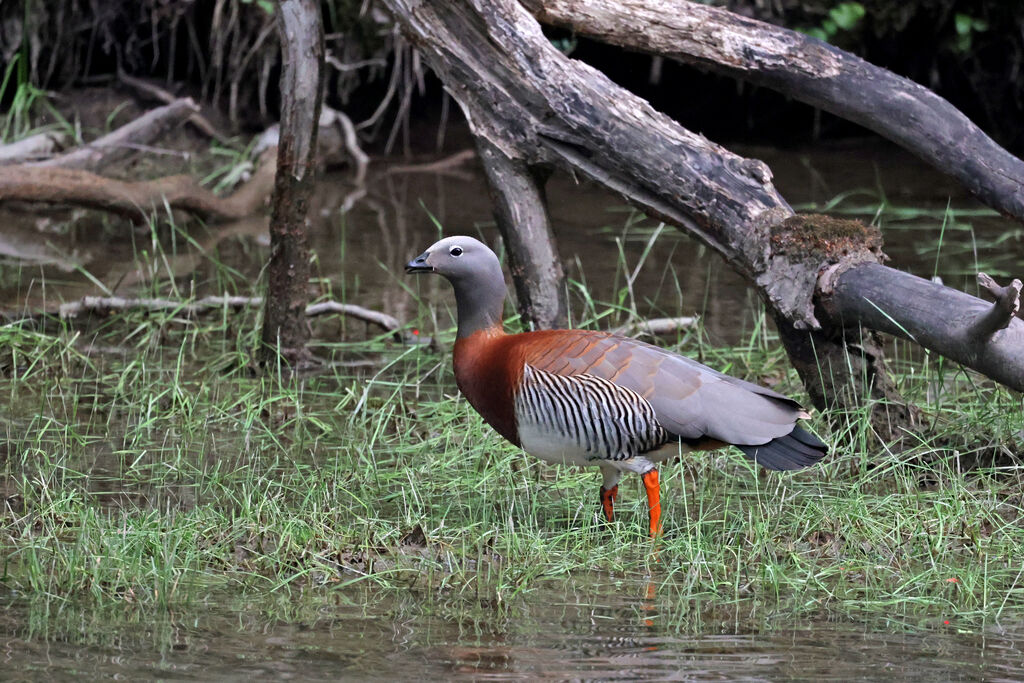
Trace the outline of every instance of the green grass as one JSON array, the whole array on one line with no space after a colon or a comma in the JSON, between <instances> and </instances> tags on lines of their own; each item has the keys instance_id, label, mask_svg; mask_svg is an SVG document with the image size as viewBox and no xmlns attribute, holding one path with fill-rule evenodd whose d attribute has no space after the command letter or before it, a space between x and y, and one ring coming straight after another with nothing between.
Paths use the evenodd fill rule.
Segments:
<instances>
[{"instance_id":1,"label":"green grass","mask_svg":"<svg viewBox=\"0 0 1024 683\"><path fill-rule=\"evenodd\" d=\"M663 470L665 535L652 555L639 483L624 482L617 522L607 529L597 521L598 473L542 466L501 441L456 394L446 356L423 348L401 348L381 339L322 345L316 349L335 363L314 377L254 376L243 362L258 329L251 313L196 321L126 314L83 329L53 323L45 333L25 323L0 327L0 391L5 398L0 493L6 500L0 521L0 584L16 593L60 599L130 600L141 604L187 604L215 592L336 591L363 584L385 591L420 590L470 607L482 599L513 608L547 579L585 581L650 578L663 601L772 605L792 613L864 610L882 615L957 614L962 620L990 618L1024 606L1022 481L1024 468L1012 458L971 470L965 467L977 436L1012 445L1024 417L1019 399L958 372L946 375L940 401L928 405L928 422L913 453L892 454L866 436L863 420L854 415L829 435L837 453L818 469L782 476L755 471L736 451L689 456ZM771 379L782 392L801 392L773 335L761 326L742 345L718 349L702 344L705 363L757 381ZM898 357L905 392L920 401L935 382L935 372ZM700 330L683 335L678 350L695 353ZM352 370L346 361L371 361L370 369ZM813 425L827 437L830 429L819 418Z\"/></svg>"},{"instance_id":2,"label":"green grass","mask_svg":"<svg viewBox=\"0 0 1024 683\"><path fill-rule=\"evenodd\" d=\"M598 472L544 466L501 440L459 396L450 373L450 354L366 336L364 325L317 321L315 330L315 350L328 364L317 374L295 377L279 368L261 375L250 364L260 327L259 313L222 311L196 319L134 312L89 320L20 322L0 326L0 430L0 587L47 615L50 606L133 604L143 610L301 595L314 606L334 596L363 603L417 595L420 607L463 616L494 609L508 615L548 599L553 583L575 590L657 595L658 621L669 628L690 628L710 610L811 617L827 613L870 615L878 619L956 618L958 624L981 623L1024 609L1024 502L1024 473L1019 450L1024 410L1019 396L898 341L887 351L904 395L924 408L924 423L909 452L893 453L871 434L867 406L852 415L817 416L811 425L834 446L834 454L819 467L786 476L758 471L735 450L686 456L662 469L664 537L653 547L646 535L646 504L637 478L624 480L613 526L598 522ZM610 303L594 298L582 269L570 288L575 325L613 328L637 317L641 304L660 315L686 314L682 286L669 267L644 292L635 288L636 276L657 239L660 258L684 244L632 219L621 233ZM176 225L155 219L136 243L137 294L185 300L211 293L252 293L253 284ZM700 327L681 331L671 346L718 369L800 398L804 394L770 325L761 316L731 346L714 346ZM204 263L186 280L174 265L179 255L197 250Z\"/></svg>"},{"instance_id":3,"label":"green grass","mask_svg":"<svg viewBox=\"0 0 1024 683\"><path fill-rule=\"evenodd\" d=\"M31 135L57 129L74 137L75 129L56 109L50 102L48 93L32 84L28 76L28 57L27 46L23 46L21 50L12 57L5 70L0 76L0 102L9 97L9 103L0 118L0 143L10 143ZM40 112L44 112L56 123L46 126L38 126L34 123ZM26 16L28 12L28 3L26 2Z\"/></svg>"}]
</instances>

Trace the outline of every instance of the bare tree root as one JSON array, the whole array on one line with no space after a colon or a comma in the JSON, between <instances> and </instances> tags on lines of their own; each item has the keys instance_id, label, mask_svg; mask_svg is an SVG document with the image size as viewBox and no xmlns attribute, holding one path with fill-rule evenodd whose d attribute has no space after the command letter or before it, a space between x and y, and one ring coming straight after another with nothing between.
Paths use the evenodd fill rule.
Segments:
<instances>
[{"instance_id":1,"label":"bare tree root","mask_svg":"<svg viewBox=\"0 0 1024 683\"><path fill-rule=\"evenodd\" d=\"M153 211L165 207L187 211L213 222L238 220L262 210L273 188L277 151L275 146L262 154L256 170L248 182L228 197L219 197L200 185L190 175L169 176L151 180L131 182L107 178L83 170L33 165L0 166L0 201L18 201L66 204L107 211L144 219Z\"/></svg>"}]
</instances>

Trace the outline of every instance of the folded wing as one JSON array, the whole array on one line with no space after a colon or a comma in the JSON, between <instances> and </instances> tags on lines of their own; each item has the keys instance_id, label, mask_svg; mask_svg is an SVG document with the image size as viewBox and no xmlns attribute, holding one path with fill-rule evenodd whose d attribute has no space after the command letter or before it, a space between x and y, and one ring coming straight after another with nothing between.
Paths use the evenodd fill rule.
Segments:
<instances>
[{"instance_id":1,"label":"folded wing","mask_svg":"<svg viewBox=\"0 0 1024 683\"><path fill-rule=\"evenodd\" d=\"M525 363L544 371L564 375L591 374L636 392L649 401L663 429L684 440L710 438L740 446L760 446L790 434L803 413L798 403L769 389L719 373L693 360L640 341L599 332L581 330L562 331L555 335L540 333L528 334L522 349ZM800 454L810 446L797 438L791 458L783 456L775 468L768 461L775 449L762 448L758 462L772 469L793 469L801 459Z\"/></svg>"}]
</instances>

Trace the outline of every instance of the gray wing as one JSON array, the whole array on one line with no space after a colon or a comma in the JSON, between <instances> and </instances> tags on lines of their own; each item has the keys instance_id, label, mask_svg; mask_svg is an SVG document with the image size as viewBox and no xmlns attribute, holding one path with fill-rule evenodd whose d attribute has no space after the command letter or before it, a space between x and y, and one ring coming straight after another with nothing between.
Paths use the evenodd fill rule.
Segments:
<instances>
[{"instance_id":1,"label":"gray wing","mask_svg":"<svg viewBox=\"0 0 1024 683\"><path fill-rule=\"evenodd\" d=\"M563 331L548 344L542 337L528 347L527 363L536 368L562 375L590 374L605 379L639 394L652 406L659 422L667 432L683 439L700 439L706 437L737 445L759 445L789 434L803 413L798 403L769 389L720 373L688 358L637 340L589 331Z\"/></svg>"}]
</instances>

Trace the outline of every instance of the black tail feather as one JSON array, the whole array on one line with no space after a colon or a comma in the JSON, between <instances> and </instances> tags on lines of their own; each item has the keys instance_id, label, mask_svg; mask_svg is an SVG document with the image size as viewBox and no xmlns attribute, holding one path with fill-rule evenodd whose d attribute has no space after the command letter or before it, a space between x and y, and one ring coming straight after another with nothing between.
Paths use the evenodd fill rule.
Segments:
<instances>
[{"instance_id":1,"label":"black tail feather","mask_svg":"<svg viewBox=\"0 0 1024 683\"><path fill-rule=\"evenodd\" d=\"M790 434L775 439L765 444L754 446L738 446L748 458L767 469L776 471L801 469L814 465L828 453L828 446L815 436L799 426L795 426Z\"/></svg>"}]
</instances>

